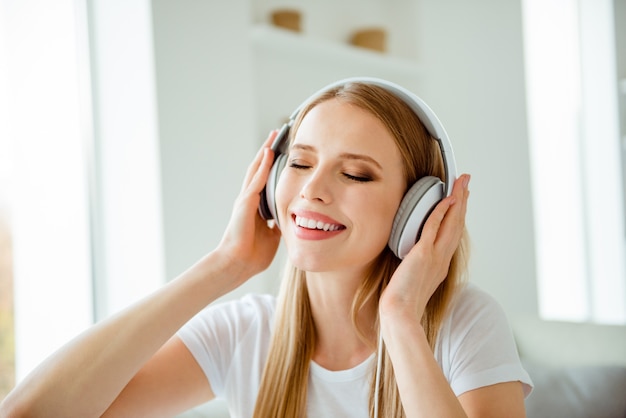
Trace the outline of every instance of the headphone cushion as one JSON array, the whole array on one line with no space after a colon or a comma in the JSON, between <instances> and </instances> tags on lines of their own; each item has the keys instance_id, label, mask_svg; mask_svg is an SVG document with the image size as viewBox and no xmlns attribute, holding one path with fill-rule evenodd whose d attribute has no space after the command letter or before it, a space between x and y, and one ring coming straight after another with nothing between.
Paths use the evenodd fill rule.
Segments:
<instances>
[{"instance_id":1,"label":"headphone cushion","mask_svg":"<svg viewBox=\"0 0 626 418\"><path fill-rule=\"evenodd\" d=\"M444 196L444 183L437 177L431 176L427 176L418 180L407 192L403 198L394 219L388 245L397 257L403 259L406 254L418 240L423 224L434 207Z\"/></svg>"}]
</instances>

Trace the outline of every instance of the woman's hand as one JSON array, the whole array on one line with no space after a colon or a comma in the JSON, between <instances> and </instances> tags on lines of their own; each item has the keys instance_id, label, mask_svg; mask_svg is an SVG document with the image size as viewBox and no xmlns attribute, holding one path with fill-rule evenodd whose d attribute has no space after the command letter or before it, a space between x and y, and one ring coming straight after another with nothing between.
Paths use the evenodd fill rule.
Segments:
<instances>
[{"instance_id":1,"label":"woman's hand","mask_svg":"<svg viewBox=\"0 0 626 418\"><path fill-rule=\"evenodd\" d=\"M258 212L261 192L265 186L274 158L274 154L270 147L278 131L272 131L267 139L248 168L240 193L235 202L230 221L217 250L235 265L241 268L241 279L246 279L266 269L274 258L280 239L280 232L278 228L268 226L268 222L262 219Z\"/></svg>"},{"instance_id":2,"label":"woman's hand","mask_svg":"<svg viewBox=\"0 0 626 418\"><path fill-rule=\"evenodd\" d=\"M442 200L428 217L419 240L399 265L382 295L379 306L380 313L383 320L387 317L400 317L420 320L427 304L432 295L447 275L452 257L458 246L464 231L467 202L469 195L468 187L470 176L465 173L455 181L452 194Z\"/></svg>"}]
</instances>

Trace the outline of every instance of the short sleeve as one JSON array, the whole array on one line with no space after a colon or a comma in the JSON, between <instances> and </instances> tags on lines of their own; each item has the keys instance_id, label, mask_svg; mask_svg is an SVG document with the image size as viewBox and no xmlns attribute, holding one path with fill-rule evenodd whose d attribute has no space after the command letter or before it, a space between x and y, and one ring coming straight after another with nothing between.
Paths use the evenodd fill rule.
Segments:
<instances>
[{"instance_id":1,"label":"short sleeve","mask_svg":"<svg viewBox=\"0 0 626 418\"><path fill-rule=\"evenodd\" d=\"M451 310L441 329L435 353L454 392L457 396L467 391L499 383L519 381L523 384L525 397L532 391L532 381L521 363L514 338L504 311L495 299L474 285L467 285L459 294L452 305Z\"/></svg>"},{"instance_id":2,"label":"short sleeve","mask_svg":"<svg viewBox=\"0 0 626 418\"><path fill-rule=\"evenodd\" d=\"M250 379L255 379L255 369L259 375L262 370L262 363L267 353L267 340L274 309L274 298L269 295L247 295L239 300L220 303L207 307L193 318L178 331L177 335L190 351L207 377L214 394L221 398L225 397L225 392L242 373L242 368L247 368L243 373ZM242 352L246 352L245 361L243 365L239 356Z\"/></svg>"}]
</instances>

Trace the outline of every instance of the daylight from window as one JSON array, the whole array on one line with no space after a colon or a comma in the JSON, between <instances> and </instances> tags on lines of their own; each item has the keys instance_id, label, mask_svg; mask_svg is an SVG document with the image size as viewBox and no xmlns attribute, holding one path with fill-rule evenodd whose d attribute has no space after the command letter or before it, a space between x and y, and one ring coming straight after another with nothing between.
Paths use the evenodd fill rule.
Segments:
<instances>
[{"instance_id":1,"label":"daylight from window","mask_svg":"<svg viewBox=\"0 0 626 418\"><path fill-rule=\"evenodd\" d=\"M617 90L613 4L608 0L523 0L523 7L527 98L536 243L538 286L540 315L545 319L555 320L626 324L626 290L624 217L619 130L617 114Z\"/></svg>"}]
</instances>

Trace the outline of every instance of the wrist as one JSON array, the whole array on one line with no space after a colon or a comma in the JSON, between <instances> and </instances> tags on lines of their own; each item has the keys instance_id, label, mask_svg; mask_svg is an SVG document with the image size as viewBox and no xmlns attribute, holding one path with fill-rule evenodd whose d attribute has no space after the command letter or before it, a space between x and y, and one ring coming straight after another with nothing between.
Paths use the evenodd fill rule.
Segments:
<instances>
[{"instance_id":1,"label":"wrist","mask_svg":"<svg viewBox=\"0 0 626 418\"><path fill-rule=\"evenodd\" d=\"M380 331L390 355L394 358L399 350L408 343L412 345L413 349L418 350L418 346L428 347L427 336L420 319L413 316L404 315L404 316L396 315L398 316L389 316L381 317L381 327Z\"/></svg>"},{"instance_id":2,"label":"wrist","mask_svg":"<svg viewBox=\"0 0 626 418\"><path fill-rule=\"evenodd\" d=\"M387 309L379 311L381 331L386 336L392 334L396 334L401 335L409 330L422 329L421 316L414 309L410 309L395 309L393 310Z\"/></svg>"},{"instance_id":3,"label":"wrist","mask_svg":"<svg viewBox=\"0 0 626 418\"><path fill-rule=\"evenodd\" d=\"M420 322L424 311L424 309L416 298L397 294L394 295L390 294L383 294L379 304L379 314L382 321L388 321L393 323L400 322L410 322L415 321Z\"/></svg>"},{"instance_id":4,"label":"wrist","mask_svg":"<svg viewBox=\"0 0 626 418\"><path fill-rule=\"evenodd\" d=\"M245 263L230 256L228 252L224 252L216 249L202 258L181 276L187 276L201 284L204 293L210 295L212 299L216 299L232 291L248 280L251 276Z\"/></svg>"}]
</instances>

